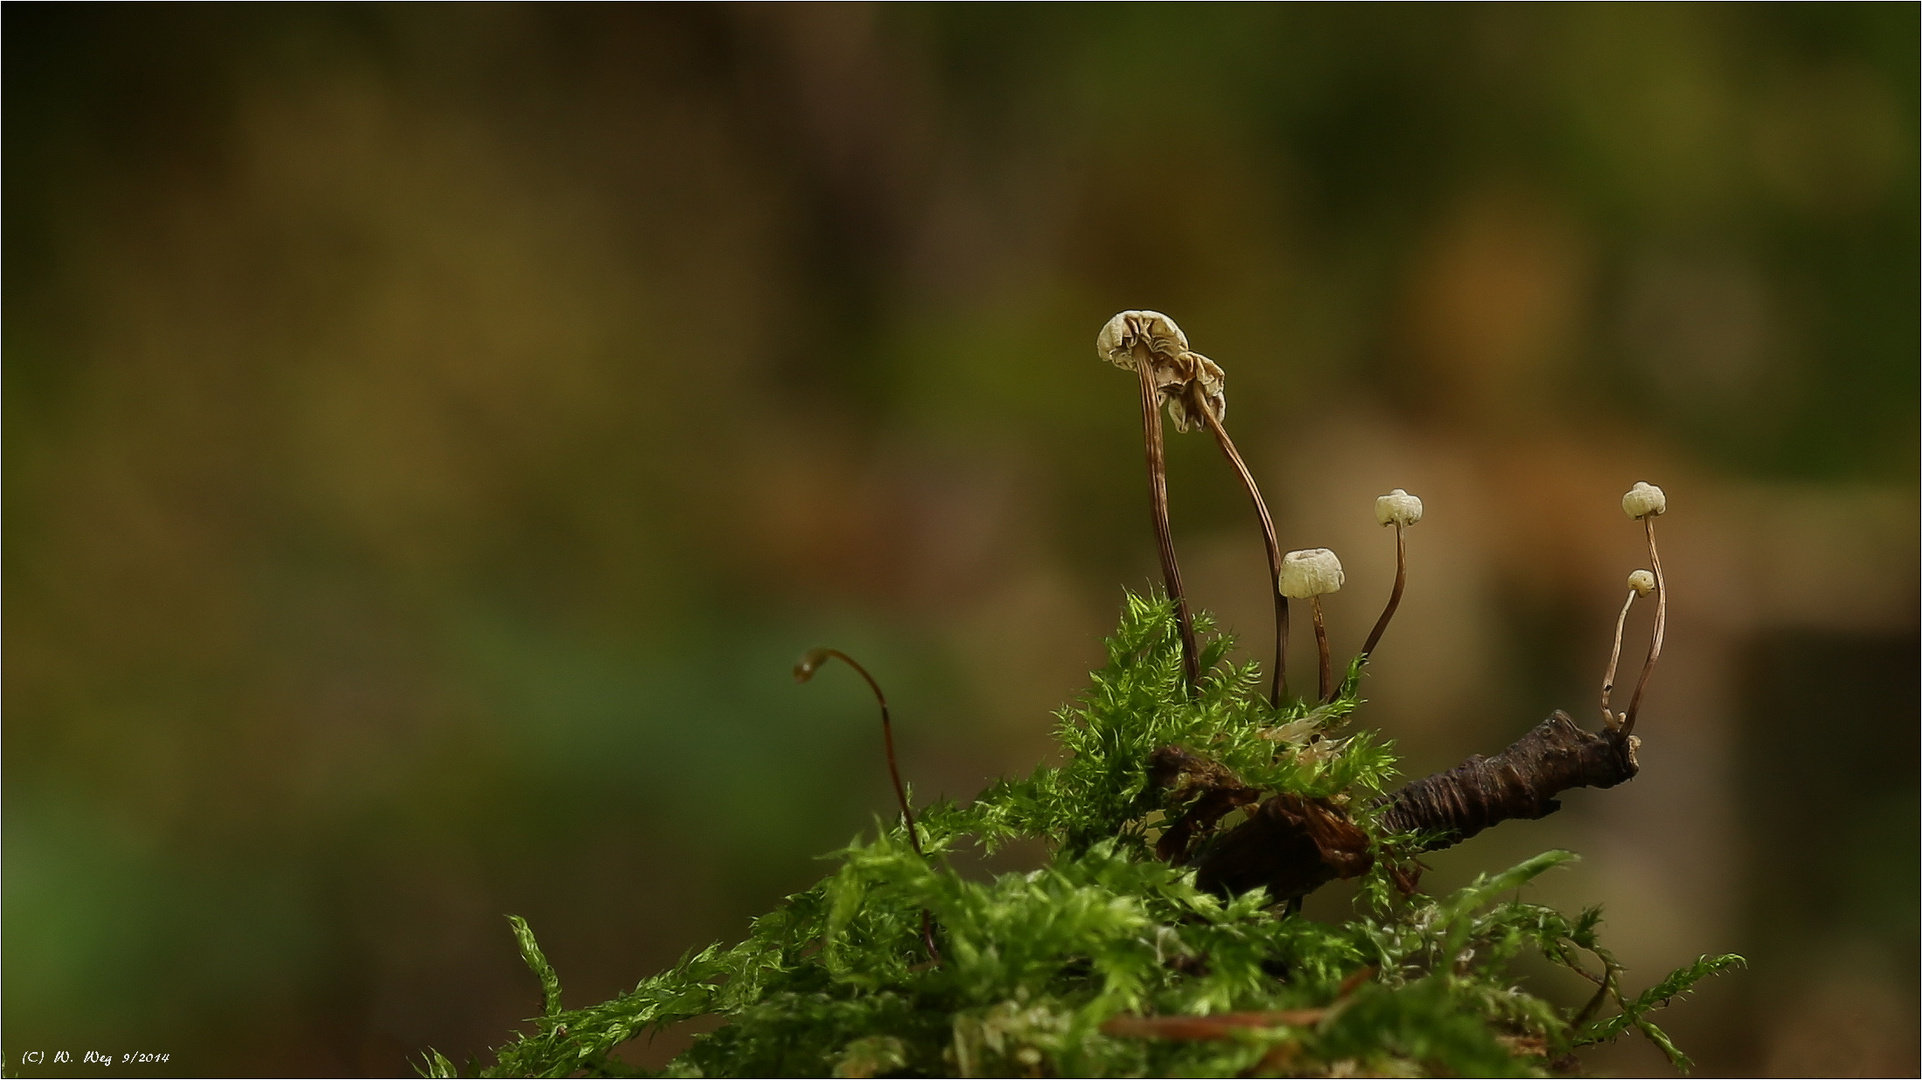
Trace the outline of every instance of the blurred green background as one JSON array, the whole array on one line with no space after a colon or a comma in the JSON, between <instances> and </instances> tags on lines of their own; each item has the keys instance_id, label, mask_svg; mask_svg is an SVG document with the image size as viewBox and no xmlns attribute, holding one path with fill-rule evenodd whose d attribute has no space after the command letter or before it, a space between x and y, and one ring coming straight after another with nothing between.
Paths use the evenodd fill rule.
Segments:
<instances>
[{"instance_id":1,"label":"blurred green background","mask_svg":"<svg viewBox=\"0 0 1922 1080\"><path fill-rule=\"evenodd\" d=\"M1155 580L1132 378L1095 359L1093 334L1119 308L1165 309L1228 371L1229 422L1274 505L1284 547L1333 546L1350 573L1328 616L1339 649L1357 648L1393 572L1371 497L1399 485L1427 499L1403 611L1380 650L1363 719L1398 739L1415 774L1498 749L1558 705L1588 724L1625 571L1646 561L1617 499L1637 479L1665 486L1670 646L1645 703L1641 778L1436 857L1438 885L1555 845L1587 856L1535 892L1566 906L1600 901L1637 986L1702 951L1744 951L1754 962L1670 1016L1708 1075L1915 1075L1917 1059L1918 8L1915 6L9 6L5 14L4 1051L167 1051L178 1075L397 1075L429 1044L463 1061L538 1008L502 915L529 917L577 1006L600 999L711 939L732 939L891 803L869 699L845 671L796 688L787 667L817 642L863 658L895 699L904 768L921 798L965 795L1048 754L1049 711L1079 690L1121 595ZM1240 490L1201 436L1170 437L1175 529L1193 599L1267 649L1265 563ZM1596 1071L1656 1074L1654 1051L1626 1043L1593 1056ZM631 1061L659 1063L683 1033L630 1047Z\"/></svg>"}]
</instances>

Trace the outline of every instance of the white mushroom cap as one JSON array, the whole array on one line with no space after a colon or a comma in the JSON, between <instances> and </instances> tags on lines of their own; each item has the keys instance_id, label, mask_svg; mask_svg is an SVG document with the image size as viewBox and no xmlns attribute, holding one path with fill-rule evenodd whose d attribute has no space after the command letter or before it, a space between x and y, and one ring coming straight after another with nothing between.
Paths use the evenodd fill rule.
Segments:
<instances>
[{"instance_id":1,"label":"white mushroom cap","mask_svg":"<svg viewBox=\"0 0 1922 1080\"><path fill-rule=\"evenodd\" d=\"M1097 351L1100 356L1119 367L1131 369L1135 366L1133 347L1138 344L1146 345L1158 360L1177 357L1188 351L1188 340L1174 320L1162 313L1149 310L1131 310L1118 313L1105 324L1097 338Z\"/></svg>"},{"instance_id":2,"label":"white mushroom cap","mask_svg":"<svg viewBox=\"0 0 1922 1080\"><path fill-rule=\"evenodd\" d=\"M1627 585L1640 597L1647 597L1655 590L1657 583L1655 576L1652 572L1646 569L1637 569L1628 574Z\"/></svg>"},{"instance_id":3,"label":"white mushroom cap","mask_svg":"<svg viewBox=\"0 0 1922 1080\"><path fill-rule=\"evenodd\" d=\"M1662 515L1666 509L1666 498L1663 489L1639 480L1623 497L1622 506L1626 514L1633 519Z\"/></svg>"},{"instance_id":4,"label":"white mushroom cap","mask_svg":"<svg viewBox=\"0 0 1922 1080\"><path fill-rule=\"evenodd\" d=\"M1377 497L1375 504L1375 512L1378 523L1385 527L1391 524L1406 527L1417 523L1422 519L1423 509L1422 500L1397 487L1388 494Z\"/></svg>"},{"instance_id":5,"label":"white mushroom cap","mask_svg":"<svg viewBox=\"0 0 1922 1080\"><path fill-rule=\"evenodd\" d=\"M1344 576L1339 560L1331 550L1324 548L1291 551L1283 557L1280 571L1279 590L1286 598L1305 599L1338 591L1343 584Z\"/></svg>"}]
</instances>

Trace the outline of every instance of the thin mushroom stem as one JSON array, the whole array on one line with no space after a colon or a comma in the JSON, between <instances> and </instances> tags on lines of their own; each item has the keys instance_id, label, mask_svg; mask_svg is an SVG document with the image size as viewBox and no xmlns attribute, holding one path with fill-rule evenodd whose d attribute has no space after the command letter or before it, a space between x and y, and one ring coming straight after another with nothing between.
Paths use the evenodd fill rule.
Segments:
<instances>
[{"instance_id":1,"label":"thin mushroom stem","mask_svg":"<svg viewBox=\"0 0 1922 1080\"><path fill-rule=\"evenodd\" d=\"M888 770L906 826L911 845L917 854L926 857L916 830L912 812L899 771L892 732L891 715L884 693L876 680L861 664L840 650L826 647L817 647L804 655L794 668L796 682L804 683L810 680L820 665L830 658L839 659L859 673L868 684L879 706Z\"/></svg>"},{"instance_id":2,"label":"thin mushroom stem","mask_svg":"<svg viewBox=\"0 0 1922 1080\"><path fill-rule=\"evenodd\" d=\"M1135 345L1136 365L1140 385L1145 447L1151 499L1151 508L1166 592L1174 605L1181 641L1186 684L1192 692L1200 682L1199 654L1192 619L1182 585L1169 522L1163 438L1158 393L1153 381L1145 346Z\"/></svg>"},{"instance_id":3,"label":"thin mushroom stem","mask_svg":"<svg viewBox=\"0 0 1922 1080\"><path fill-rule=\"evenodd\" d=\"M1279 590L1282 555L1272 520L1256 482L1222 423L1197 387L1191 383L1189 393L1196 410L1202 415L1223 452L1235 470L1256 509L1269 563L1269 587L1275 598L1275 654L1272 668L1270 702L1272 706L1279 707L1284 684L1289 616L1287 598Z\"/></svg>"},{"instance_id":4,"label":"thin mushroom stem","mask_svg":"<svg viewBox=\"0 0 1922 1080\"><path fill-rule=\"evenodd\" d=\"M1578 1030L1588 1023L1608 997L1620 994L1617 988L1622 967L1606 954L1599 952L1595 954L1602 960L1604 967L1604 976L1597 981L1599 985L1596 993L1570 1023L1571 1030ZM1582 971L1583 975L1587 976L1588 972Z\"/></svg>"},{"instance_id":5,"label":"thin mushroom stem","mask_svg":"<svg viewBox=\"0 0 1922 1080\"><path fill-rule=\"evenodd\" d=\"M1404 593L1406 581L1404 526L1400 522L1395 523L1397 572L1391 594L1378 620L1371 631L1361 651L1363 662L1373 653L1397 609Z\"/></svg>"},{"instance_id":6,"label":"thin mushroom stem","mask_svg":"<svg viewBox=\"0 0 1922 1080\"><path fill-rule=\"evenodd\" d=\"M1635 589L1630 588L1617 620L1611 654L1605 673L1601 689L1601 706L1604 725L1613 731L1621 721L1610 710L1611 697L1625 628L1625 620L1637 596Z\"/></svg>"},{"instance_id":7,"label":"thin mushroom stem","mask_svg":"<svg viewBox=\"0 0 1922 1080\"><path fill-rule=\"evenodd\" d=\"M1620 732L1623 737L1632 734L1646 684L1660 655L1664 639L1666 615L1666 585L1653 531L1654 514L1643 517L1651 564L1656 581L1656 609L1649 650L1625 715Z\"/></svg>"},{"instance_id":8,"label":"thin mushroom stem","mask_svg":"<svg viewBox=\"0 0 1922 1080\"><path fill-rule=\"evenodd\" d=\"M888 769L912 849L922 860L926 858L898 766L893 737L890 711L884 693L878 683L863 665L842 651L826 647L817 647L808 651L794 667L793 674L798 683L807 683L819 667L830 658L838 659L854 669L868 684L879 706ZM922 912L922 937L933 963L940 964L941 956L934 937L931 912L924 908Z\"/></svg>"},{"instance_id":9,"label":"thin mushroom stem","mask_svg":"<svg viewBox=\"0 0 1922 1080\"><path fill-rule=\"evenodd\" d=\"M1328 640L1323 620L1319 596L1310 599L1312 616L1319 657L1319 689L1321 700L1325 701L1332 700L1334 687Z\"/></svg>"}]
</instances>

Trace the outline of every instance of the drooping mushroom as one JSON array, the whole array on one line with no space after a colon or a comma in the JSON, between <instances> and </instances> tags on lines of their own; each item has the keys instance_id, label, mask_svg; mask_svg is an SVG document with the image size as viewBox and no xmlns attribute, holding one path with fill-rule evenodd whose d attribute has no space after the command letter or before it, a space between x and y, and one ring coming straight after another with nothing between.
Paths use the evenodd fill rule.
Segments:
<instances>
[{"instance_id":1,"label":"drooping mushroom","mask_svg":"<svg viewBox=\"0 0 1922 1080\"><path fill-rule=\"evenodd\" d=\"M1118 313L1105 324L1097 338L1097 354L1119 367L1134 370L1138 375L1152 516L1166 592L1175 609L1181 641L1185 678L1191 690L1200 683L1198 647L1174 549L1167 505L1166 472L1160 412L1165 388L1186 385L1194 366L1185 335L1170 317L1156 311L1132 310Z\"/></svg>"}]
</instances>

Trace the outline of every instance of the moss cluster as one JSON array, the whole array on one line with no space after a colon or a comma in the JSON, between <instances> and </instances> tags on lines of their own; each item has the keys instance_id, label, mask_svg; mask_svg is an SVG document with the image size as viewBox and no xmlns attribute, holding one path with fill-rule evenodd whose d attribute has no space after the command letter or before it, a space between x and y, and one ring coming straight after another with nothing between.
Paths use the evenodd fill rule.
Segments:
<instances>
[{"instance_id":1,"label":"moss cluster","mask_svg":"<svg viewBox=\"0 0 1922 1080\"><path fill-rule=\"evenodd\" d=\"M1192 871L1157 860L1151 848L1170 795L1149 781L1148 758L1169 744L1207 755L1256 788L1333 799L1373 832L1370 808L1395 770L1391 747L1365 733L1343 734L1360 682L1356 664L1333 701L1271 708L1253 693L1256 670L1223 663L1229 644L1202 620L1205 679L1196 695L1185 690L1176 622L1166 601L1131 597L1090 691L1058 717L1065 764L992 786L969 805L935 804L919 816L925 859L915 854L899 822L840 852L835 872L755 922L748 939L730 948L710 946L604 1004L565 1010L558 980L524 921L513 920L523 955L543 986L544 1010L482 1073L491 1076L631 1075L611 1053L625 1041L680 1021L718 1015L725 1023L670 1064L665 1076L1547 1075L1575 1068L1574 1050L1637 1029L1685 1069L1689 1062L1647 1016L1702 978L1742 961L1736 956L1705 957L1635 998L1620 989L1620 968L1596 940L1597 909L1572 917L1504 895L1573 855L1551 851L1445 897L1401 896L1391 885L1387 856L1364 878L1352 919L1331 925L1300 917L1258 891L1228 899L1197 889ZM965 880L942 857L968 843L990 849L1019 837L1046 841L1053 854L1044 868L983 881ZM1527 953L1573 968L1598 985L1593 1001L1568 1012L1522 989L1510 964ZM1215 1017L1201 1024L1131 1023L1129 1017ZM445 1057L432 1053L427 1075L457 1075ZM930 916L941 957L931 960L922 933ZM1409 838L1376 837L1384 855Z\"/></svg>"}]
</instances>

